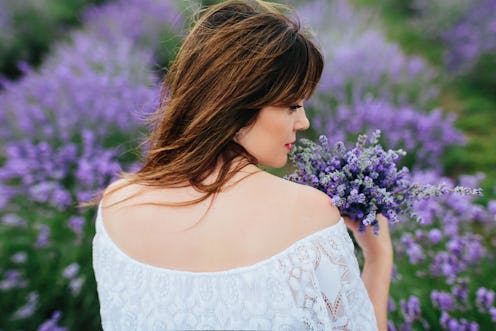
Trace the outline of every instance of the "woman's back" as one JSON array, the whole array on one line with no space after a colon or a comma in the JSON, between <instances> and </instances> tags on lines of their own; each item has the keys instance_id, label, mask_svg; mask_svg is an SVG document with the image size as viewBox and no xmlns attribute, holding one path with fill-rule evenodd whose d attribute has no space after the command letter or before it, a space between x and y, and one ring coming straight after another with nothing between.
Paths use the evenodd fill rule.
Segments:
<instances>
[{"instance_id":1,"label":"woman's back","mask_svg":"<svg viewBox=\"0 0 496 331\"><path fill-rule=\"evenodd\" d=\"M242 178L247 177L217 195L209 210L210 200L197 204L180 207L144 204L139 203L162 203L187 201L200 196L192 187L152 189L137 185L131 185L103 199L103 206L111 206L102 210L102 217L106 229L113 241L125 252L132 257L147 264L174 269L193 271L219 271L252 264L274 255L288 247L296 241L336 223L340 218L339 213L324 194L311 188L295 184L259 170L253 166L248 166L249 170L238 174L232 181L233 183ZM128 198L138 192L136 196L113 206L114 202Z\"/></svg>"},{"instance_id":2,"label":"woman's back","mask_svg":"<svg viewBox=\"0 0 496 331\"><path fill-rule=\"evenodd\" d=\"M326 330L376 330L376 324L373 310L360 277L351 242L343 222L327 197L312 189L291 183L261 171L249 176L218 195L207 213L208 203L183 207L163 207L132 204L142 202L160 202L167 198L173 201L195 196L193 191L186 188L147 190L135 197L115 206L104 208L100 205L97 221L97 234L94 241L94 265L101 305L102 322L105 330L136 329L140 330L213 329ZM110 204L116 199L137 191L141 187L131 186L103 199L103 205Z\"/></svg>"}]
</instances>

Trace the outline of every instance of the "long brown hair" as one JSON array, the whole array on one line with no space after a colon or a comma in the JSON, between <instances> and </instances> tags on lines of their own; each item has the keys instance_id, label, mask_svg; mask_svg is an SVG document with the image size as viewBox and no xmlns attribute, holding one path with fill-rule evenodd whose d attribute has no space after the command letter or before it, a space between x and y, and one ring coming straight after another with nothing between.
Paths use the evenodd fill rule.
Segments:
<instances>
[{"instance_id":1,"label":"long brown hair","mask_svg":"<svg viewBox=\"0 0 496 331\"><path fill-rule=\"evenodd\" d=\"M228 1L209 7L199 18L184 41L163 82L160 106L152 117L152 131L146 142L149 148L141 169L134 173L123 173L122 177L127 179L126 184L138 183L148 186L191 186L204 194L198 199L170 205L187 205L200 202L219 192L235 173L248 164L256 164L257 160L233 139L238 130L254 123L261 108L268 105L288 105L311 96L320 78L323 67L323 57L312 41L300 31L300 22L283 14L287 8L269 2L253 0L249 1ZM217 169L220 163L220 169L214 182L205 183L205 179ZM242 162L232 162L241 157Z\"/></svg>"}]
</instances>

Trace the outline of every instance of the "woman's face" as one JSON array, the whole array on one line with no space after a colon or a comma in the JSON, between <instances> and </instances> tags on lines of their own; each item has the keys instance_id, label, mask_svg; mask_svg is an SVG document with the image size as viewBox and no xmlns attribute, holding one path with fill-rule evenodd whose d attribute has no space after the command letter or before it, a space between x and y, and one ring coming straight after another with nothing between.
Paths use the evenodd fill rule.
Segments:
<instances>
[{"instance_id":1,"label":"woman's face","mask_svg":"<svg viewBox=\"0 0 496 331\"><path fill-rule=\"evenodd\" d=\"M260 165L276 168L282 167L287 163L288 154L296 140L296 132L300 130L306 130L309 126L309 121L306 116L303 104L303 100L287 107L279 106L266 106L261 109L254 124L248 127L241 129L236 139L238 143L246 149L246 151L256 158Z\"/></svg>"}]
</instances>

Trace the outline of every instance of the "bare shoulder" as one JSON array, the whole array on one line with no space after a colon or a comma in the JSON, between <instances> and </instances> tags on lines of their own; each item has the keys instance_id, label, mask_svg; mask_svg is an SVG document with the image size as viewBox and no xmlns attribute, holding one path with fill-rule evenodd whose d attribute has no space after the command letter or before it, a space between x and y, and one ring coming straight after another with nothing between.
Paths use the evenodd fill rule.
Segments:
<instances>
[{"instance_id":1,"label":"bare shoulder","mask_svg":"<svg viewBox=\"0 0 496 331\"><path fill-rule=\"evenodd\" d=\"M294 214L297 225L304 232L312 233L311 232L320 230L338 223L341 217L338 208L334 205L326 194L312 187L292 182L276 176L271 175L271 179L282 193Z\"/></svg>"},{"instance_id":2,"label":"bare shoulder","mask_svg":"<svg viewBox=\"0 0 496 331\"><path fill-rule=\"evenodd\" d=\"M293 183L296 187L297 193L297 213L303 221L315 230L322 229L334 225L339 222L341 216L338 209L326 194L312 187Z\"/></svg>"},{"instance_id":3,"label":"bare shoulder","mask_svg":"<svg viewBox=\"0 0 496 331\"><path fill-rule=\"evenodd\" d=\"M104 191L102 198L102 206L105 208L112 209L112 207L129 200L140 193L144 192L144 188L142 185L134 184L130 183L127 179L119 179L109 185Z\"/></svg>"}]
</instances>

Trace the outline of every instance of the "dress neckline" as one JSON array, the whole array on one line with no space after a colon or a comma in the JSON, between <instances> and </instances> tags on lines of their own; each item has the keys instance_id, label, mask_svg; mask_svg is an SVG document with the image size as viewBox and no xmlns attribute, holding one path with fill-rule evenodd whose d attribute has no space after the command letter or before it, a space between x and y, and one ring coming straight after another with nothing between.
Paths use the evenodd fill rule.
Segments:
<instances>
[{"instance_id":1,"label":"dress neckline","mask_svg":"<svg viewBox=\"0 0 496 331\"><path fill-rule=\"evenodd\" d=\"M346 226L342 217L340 219L337 223L312 233L294 242L284 249L269 257L248 265L244 266L235 267L223 270L215 271L192 271L156 266L142 262L130 256L125 252L115 243L106 230L103 220L101 207L102 203L101 200L98 205L96 220L97 234L99 230L101 233L116 252L131 263L155 271L179 275L202 276L222 276L251 271L262 267L269 264L294 250L298 246L310 241L315 238L320 236L324 236L328 233L346 230Z\"/></svg>"}]
</instances>

